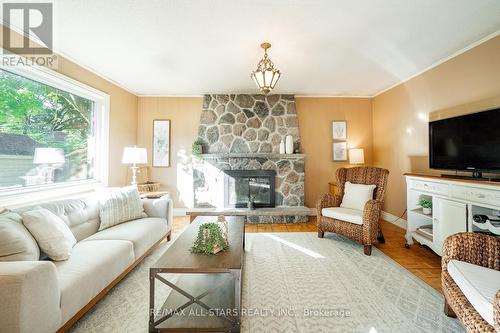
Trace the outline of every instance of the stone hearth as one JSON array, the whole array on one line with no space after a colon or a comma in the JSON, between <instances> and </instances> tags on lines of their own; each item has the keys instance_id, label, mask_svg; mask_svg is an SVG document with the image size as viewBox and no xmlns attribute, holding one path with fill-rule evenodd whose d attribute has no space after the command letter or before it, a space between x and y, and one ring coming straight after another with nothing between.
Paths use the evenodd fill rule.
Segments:
<instances>
[{"instance_id":1,"label":"stone hearth","mask_svg":"<svg viewBox=\"0 0 500 333\"><path fill-rule=\"evenodd\" d=\"M274 170L276 174L275 186L276 206L293 207L300 207L304 205L304 186L305 172L304 155L298 154L279 154L279 144L287 135L291 135L296 143L300 142L299 127L295 104L294 95L205 95L198 133L198 138L202 142L204 154L200 158L193 161L194 195L194 202L195 208L205 208L224 207L224 170ZM277 216L260 216L258 220L254 218L250 221L256 223L283 222L302 222L307 220L307 216L299 215L285 218Z\"/></svg>"}]
</instances>

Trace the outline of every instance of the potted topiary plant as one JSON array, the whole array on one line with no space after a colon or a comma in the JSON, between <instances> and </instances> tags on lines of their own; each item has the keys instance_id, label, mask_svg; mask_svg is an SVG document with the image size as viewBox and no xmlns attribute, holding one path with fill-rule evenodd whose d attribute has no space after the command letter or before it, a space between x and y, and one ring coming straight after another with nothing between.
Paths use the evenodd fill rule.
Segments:
<instances>
[{"instance_id":1,"label":"potted topiary plant","mask_svg":"<svg viewBox=\"0 0 500 333\"><path fill-rule=\"evenodd\" d=\"M202 147L203 142L199 139L197 139L192 145L192 155L198 158L201 156L203 148Z\"/></svg>"},{"instance_id":2,"label":"potted topiary plant","mask_svg":"<svg viewBox=\"0 0 500 333\"><path fill-rule=\"evenodd\" d=\"M427 199L423 197L421 197L418 202L418 205L422 207L423 214L430 215L432 214L432 200Z\"/></svg>"},{"instance_id":3,"label":"potted topiary plant","mask_svg":"<svg viewBox=\"0 0 500 333\"><path fill-rule=\"evenodd\" d=\"M205 223L200 226L197 237L191 249L191 253L199 253L209 255L215 254L221 251L227 250L229 246L226 238L223 233L223 232L217 223Z\"/></svg>"}]
</instances>

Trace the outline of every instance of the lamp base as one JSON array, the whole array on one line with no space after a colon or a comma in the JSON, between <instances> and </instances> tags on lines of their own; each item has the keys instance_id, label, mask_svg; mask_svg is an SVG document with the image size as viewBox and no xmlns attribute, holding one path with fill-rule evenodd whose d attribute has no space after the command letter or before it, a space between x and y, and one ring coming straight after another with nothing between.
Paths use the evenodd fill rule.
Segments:
<instances>
[{"instance_id":1,"label":"lamp base","mask_svg":"<svg viewBox=\"0 0 500 333\"><path fill-rule=\"evenodd\" d=\"M135 166L135 164L131 167L132 173L132 178L131 185L137 185L137 172L139 168Z\"/></svg>"}]
</instances>

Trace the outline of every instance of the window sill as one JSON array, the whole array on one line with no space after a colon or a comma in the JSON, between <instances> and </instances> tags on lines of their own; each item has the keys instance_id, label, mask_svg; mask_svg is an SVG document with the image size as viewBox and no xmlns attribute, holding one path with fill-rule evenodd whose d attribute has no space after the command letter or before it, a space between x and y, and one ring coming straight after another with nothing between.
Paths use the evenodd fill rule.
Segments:
<instances>
[{"instance_id":1,"label":"window sill","mask_svg":"<svg viewBox=\"0 0 500 333\"><path fill-rule=\"evenodd\" d=\"M25 187L15 188L11 188L0 190L0 207L13 208L40 203L50 201L71 197L80 197L86 194L90 194L104 185L100 182L95 180L86 180L84 181L78 181L47 185Z\"/></svg>"}]
</instances>

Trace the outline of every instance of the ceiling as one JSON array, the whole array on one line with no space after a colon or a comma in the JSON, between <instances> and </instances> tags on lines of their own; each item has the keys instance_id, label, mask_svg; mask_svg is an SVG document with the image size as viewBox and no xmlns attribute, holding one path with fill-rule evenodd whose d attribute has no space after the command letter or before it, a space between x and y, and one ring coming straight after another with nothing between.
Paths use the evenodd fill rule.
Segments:
<instances>
[{"instance_id":1,"label":"ceiling","mask_svg":"<svg viewBox=\"0 0 500 333\"><path fill-rule=\"evenodd\" d=\"M138 95L200 95L206 93L237 93L258 91L249 75L263 54L259 46L262 41L271 41L270 57L283 74L274 92L302 95L353 96L372 96L418 73L491 35L500 32L500 0L287 0L199 0L105 0L55 0L55 50Z\"/></svg>"}]
</instances>

